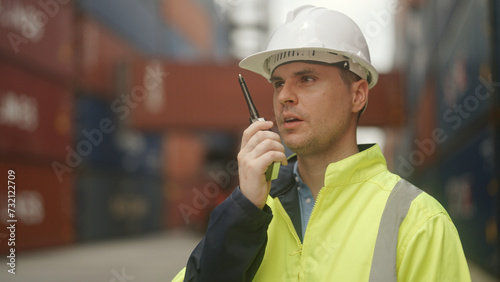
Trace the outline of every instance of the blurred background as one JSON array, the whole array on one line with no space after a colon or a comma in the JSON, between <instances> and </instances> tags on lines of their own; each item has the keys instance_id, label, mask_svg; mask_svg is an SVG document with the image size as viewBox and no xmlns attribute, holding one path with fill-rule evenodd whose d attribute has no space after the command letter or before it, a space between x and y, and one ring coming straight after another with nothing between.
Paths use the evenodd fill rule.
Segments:
<instances>
[{"instance_id":1,"label":"blurred background","mask_svg":"<svg viewBox=\"0 0 500 282\"><path fill-rule=\"evenodd\" d=\"M369 106L360 121L359 143L380 143L391 170L409 180L439 200L448 211L460 234L466 255L473 268L474 281L494 281L500 277L499 258L499 231L500 103L498 97L500 82L500 2L493 0L387 0L365 1L201 0L0 0L0 171L6 183L9 169L15 171L15 200L17 276L7 274L6 256L10 254L7 203L7 185L0 186L0 277L2 281L83 281L157 281L171 279L184 263L206 227L210 211L231 193L237 184L236 156L242 131L248 126L248 112L237 81L238 74L243 73L261 115L272 121L271 86L265 80L236 66L241 58L265 48L272 31L285 19L287 11L303 4L312 4L332 8L348 14L358 23L368 42L374 64L381 74L378 84L372 91ZM145 274L141 262L158 267ZM138 260L134 253L154 260L156 264L144 259ZM172 265L174 270L165 271L166 264ZM93 261L80 264L83 257ZM133 253L123 253L128 247Z\"/></svg>"}]
</instances>

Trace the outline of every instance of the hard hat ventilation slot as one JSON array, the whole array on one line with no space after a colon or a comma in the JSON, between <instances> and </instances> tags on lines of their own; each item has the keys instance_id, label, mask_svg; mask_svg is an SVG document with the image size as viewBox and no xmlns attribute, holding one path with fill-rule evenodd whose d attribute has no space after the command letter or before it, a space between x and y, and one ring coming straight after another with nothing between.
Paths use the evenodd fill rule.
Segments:
<instances>
[{"instance_id":1,"label":"hard hat ventilation slot","mask_svg":"<svg viewBox=\"0 0 500 282\"><path fill-rule=\"evenodd\" d=\"M272 60L276 63L277 63L282 60L293 57L302 57L307 55L310 56L315 56L315 54L316 54L314 50L311 52L307 52L296 50L290 50L292 51L287 51L276 54Z\"/></svg>"},{"instance_id":2,"label":"hard hat ventilation slot","mask_svg":"<svg viewBox=\"0 0 500 282\"><path fill-rule=\"evenodd\" d=\"M332 64L343 69L345 69L357 74L358 75L363 78L365 78L371 74L362 68L363 67L353 59L341 53L337 52L313 50L292 50L284 50L269 57L266 66L271 74L277 66L288 62L295 61L307 61L309 60L314 61L323 62L327 64Z\"/></svg>"},{"instance_id":3,"label":"hard hat ventilation slot","mask_svg":"<svg viewBox=\"0 0 500 282\"><path fill-rule=\"evenodd\" d=\"M312 51L312 55L311 53L305 54L305 52L302 52L298 50L290 50L292 51L287 51L276 54L272 60L275 62L273 63L277 63L288 58L295 57L302 57L306 55L314 56L315 55L315 51Z\"/></svg>"}]
</instances>

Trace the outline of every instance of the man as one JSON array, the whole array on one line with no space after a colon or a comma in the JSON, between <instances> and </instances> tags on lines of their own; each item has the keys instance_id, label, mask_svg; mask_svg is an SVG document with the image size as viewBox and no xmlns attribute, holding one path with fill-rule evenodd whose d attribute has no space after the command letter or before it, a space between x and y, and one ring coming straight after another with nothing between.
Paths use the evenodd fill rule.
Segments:
<instances>
[{"instance_id":1,"label":"man","mask_svg":"<svg viewBox=\"0 0 500 282\"><path fill-rule=\"evenodd\" d=\"M268 130L274 124L269 121L254 122L243 134L241 149L238 156L240 186L212 214L206 235L193 252L185 269L178 274L174 281L269 281L470 281L470 276L458 234L447 213L435 199L388 171L384 158L378 145L356 145L356 129L359 116L367 105L369 89L377 83L378 74L371 65L369 53L364 37L354 22L343 14L322 8L303 6L289 13L286 23L275 32L266 50L243 59L239 66L256 72L269 79L274 88L273 102L276 121L280 136ZM274 162L282 162L278 178L270 183L264 176L267 167ZM281 141L296 154L287 160Z\"/></svg>"}]
</instances>

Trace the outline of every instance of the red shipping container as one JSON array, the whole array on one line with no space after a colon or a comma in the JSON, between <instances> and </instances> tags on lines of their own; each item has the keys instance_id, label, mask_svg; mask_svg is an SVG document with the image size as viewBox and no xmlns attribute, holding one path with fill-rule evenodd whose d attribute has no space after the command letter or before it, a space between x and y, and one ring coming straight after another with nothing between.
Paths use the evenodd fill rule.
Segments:
<instances>
[{"instance_id":1,"label":"red shipping container","mask_svg":"<svg viewBox=\"0 0 500 282\"><path fill-rule=\"evenodd\" d=\"M225 130L240 130L246 128L249 124L249 112L238 81L238 74L243 74L254 102L261 116L269 120L274 120L272 100L273 90L271 84L258 75L239 68L236 63L230 64L186 64L170 62L149 61L138 64L134 69L134 83L129 96L129 100L121 102L122 111L132 111L132 124L138 128L147 130L173 128L179 127L186 128L205 128Z\"/></svg>"},{"instance_id":2,"label":"red shipping container","mask_svg":"<svg viewBox=\"0 0 500 282\"><path fill-rule=\"evenodd\" d=\"M22 157L37 157L52 160L59 160L64 159L67 152L65 148L72 145L72 99L70 91L65 87L6 64L0 62L0 156L18 159Z\"/></svg>"},{"instance_id":3,"label":"red shipping container","mask_svg":"<svg viewBox=\"0 0 500 282\"><path fill-rule=\"evenodd\" d=\"M76 77L76 81L79 88L90 92L99 94L108 99L114 99L118 97L122 94L127 94L130 90L132 79L132 69L134 62L139 56L137 52L123 40L118 37L98 22L87 16L81 16L77 20L76 69L77 73Z\"/></svg>"},{"instance_id":4,"label":"red shipping container","mask_svg":"<svg viewBox=\"0 0 500 282\"><path fill-rule=\"evenodd\" d=\"M203 139L195 133L187 131L171 131L163 138L163 153L164 173L167 178L177 181L183 181L195 178L201 174L206 164L208 151Z\"/></svg>"},{"instance_id":5,"label":"red shipping container","mask_svg":"<svg viewBox=\"0 0 500 282\"><path fill-rule=\"evenodd\" d=\"M74 229L74 216L73 181L72 177L67 177L60 183L55 176L54 172L49 166L45 167L1 162L0 167L0 174L4 179L4 183L0 188L0 253L10 253L13 247L15 251L73 243L75 238ZM14 174L8 172L13 170ZM12 226L16 228L6 228Z\"/></svg>"},{"instance_id":6,"label":"red shipping container","mask_svg":"<svg viewBox=\"0 0 500 282\"><path fill-rule=\"evenodd\" d=\"M443 139L444 131L437 126L436 96L436 82L434 78L430 77L425 81L425 85L421 91L415 113L416 116L415 121L415 129L414 127L415 138L412 145L414 150L419 152L425 156L421 165L425 166L434 161L438 152L436 149L440 144Z\"/></svg>"},{"instance_id":7,"label":"red shipping container","mask_svg":"<svg viewBox=\"0 0 500 282\"><path fill-rule=\"evenodd\" d=\"M368 106L359 121L359 126L392 126L399 127L403 125L405 118L403 92L404 85L402 76L400 72L396 71L394 72L379 75L379 79L375 87L369 91L369 97Z\"/></svg>"},{"instance_id":8,"label":"red shipping container","mask_svg":"<svg viewBox=\"0 0 500 282\"><path fill-rule=\"evenodd\" d=\"M44 75L49 73L65 80L71 78L74 72L73 48L74 21L73 0L53 0L39 1L17 0L0 0L0 43L0 56L7 60L15 61L16 64L20 64L31 69L36 69Z\"/></svg>"}]
</instances>

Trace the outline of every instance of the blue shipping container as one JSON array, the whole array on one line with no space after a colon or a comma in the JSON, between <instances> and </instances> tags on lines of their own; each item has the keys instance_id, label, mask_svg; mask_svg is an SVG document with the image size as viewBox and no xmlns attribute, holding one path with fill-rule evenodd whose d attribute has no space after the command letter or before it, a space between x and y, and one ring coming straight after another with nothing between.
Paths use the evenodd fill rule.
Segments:
<instances>
[{"instance_id":1,"label":"blue shipping container","mask_svg":"<svg viewBox=\"0 0 500 282\"><path fill-rule=\"evenodd\" d=\"M489 130L483 132L465 145L457 152L442 162L440 169L444 187L445 202L443 204L449 213L455 224L462 240L466 256L497 275L500 273L497 267L499 263L498 250L498 224L499 220L497 211L498 189L498 183L495 178L494 169L494 149L500 147L500 144L494 144L493 134Z\"/></svg>"},{"instance_id":2,"label":"blue shipping container","mask_svg":"<svg viewBox=\"0 0 500 282\"><path fill-rule=\"evenodd\" d=\"M136 174L161 175L161 134L146 134L132 129L126 126L119 118L109 102L102 100L95 96L87 95L81 95L76 98L76 132L75 145L73 149L73 153L80 157L83 165L97 168L112 169L123 172Z\"/></svg>"},{"instance_id":3,"label":"blue shipping container","mask_svg":"<svg viewBox=\"0 0 500 282\"><path fill-rule=\"evenodd\" d=\"M195 49L183 36L170 27L166 25L160 14L160 2L156 0L139 1L133 0L78 0L77 2L80 9L93 16L98 20L110 28L136 48L149 56L170 57L180 58L186 60L195 60L200 58Z\"/></svg>"},{"instance_id":4,"label":"blue shipping container","mask_svg":"<svg viewBox=\"0 0 500 282\"><path fill-rule=\"evenodd\" d=\"M134 175L103 170L86 170L79 171L76 180L76 213L77 240L82 241L113 238L140 234L162 230L163 222L162 216L163 210L162 179L157 177Z\"/></svg>"},{"instance_id":5,"label":"blue shipping container","mask_svg":"<svg viewBox=\"0 0 500 282\"><path fill-rule=\"evenodd\" d=\"M491 33L489 29L488 2L484 0L478 1L463 1L456 7L446 30L441 37L437 51L438 91L438 125L445 133L449 140L475 121L487 115L491 105L494 89L491 79Z\"/></svg>"}]
</instances>

